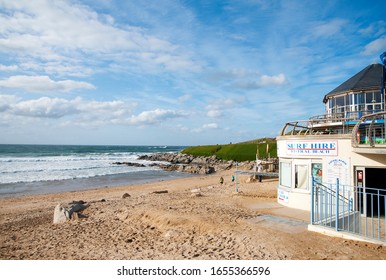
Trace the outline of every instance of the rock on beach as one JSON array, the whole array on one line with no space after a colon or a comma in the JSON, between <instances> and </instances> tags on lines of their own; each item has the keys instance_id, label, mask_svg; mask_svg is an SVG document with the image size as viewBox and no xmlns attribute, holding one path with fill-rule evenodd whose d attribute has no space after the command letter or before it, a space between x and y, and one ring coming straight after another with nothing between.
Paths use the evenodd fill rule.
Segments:
<instances>
[{"instance_id":1,"label":"rock on beach","mask_svg":"<svg viewBox=\"0 0 386 280\"><path fill-rule=\"evenodd\" d=\"M83 201L72 201L74 202L66 203L61 203L57 204L54 210L54 215L53 222L54 224L58 224L63 223L73 218L77 217L77 213L87 208L89 206Z\"/></svg>"}]
</instances>

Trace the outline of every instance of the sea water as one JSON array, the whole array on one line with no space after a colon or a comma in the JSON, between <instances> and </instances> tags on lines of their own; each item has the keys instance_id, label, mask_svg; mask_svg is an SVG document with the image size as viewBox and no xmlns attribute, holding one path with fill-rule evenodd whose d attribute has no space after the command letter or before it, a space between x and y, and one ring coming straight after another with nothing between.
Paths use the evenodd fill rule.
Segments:
<instances>
[{"instance_id":1,"label":"sea water","mask_svg":"<svg viewBox=\"0 0 386 280\"><path fill-rule=\"evenodd\" d=\"M164 171L157 167L151 166L152 162L139 160L139 156L162 152L180 152L184 147L178 146L90 146L68 145L0 145L0 196L9 196L27 194L49 193L90 189L134 184L187 176L181 173ZM130 162L143 164L145 167L138 167L113 164L116 162Z\"/></svg>"}]
</instances>

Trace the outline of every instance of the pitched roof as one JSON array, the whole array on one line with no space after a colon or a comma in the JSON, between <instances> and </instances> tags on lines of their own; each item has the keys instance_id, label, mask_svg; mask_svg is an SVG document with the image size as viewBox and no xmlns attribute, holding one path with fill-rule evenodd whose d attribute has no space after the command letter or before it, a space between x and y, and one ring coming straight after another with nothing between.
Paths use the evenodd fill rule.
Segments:
<instances>
[{"instance_id":1,"label":"pitched roof","mask_svg":"<svg viewBox=\"0 0 386 280\"><path fill-rule=\"evenodd\" d=\"M337 95L345 92L378 89L380 89L382 85L382 81L385 81L385 77L386 71L383 70L383 64L375 63L368 66L352 77L324 96L323 103L327 102L327 98L331 96ZM382 79L382 75L384 76L383 80Z\"/></svg>"}]
</instances>

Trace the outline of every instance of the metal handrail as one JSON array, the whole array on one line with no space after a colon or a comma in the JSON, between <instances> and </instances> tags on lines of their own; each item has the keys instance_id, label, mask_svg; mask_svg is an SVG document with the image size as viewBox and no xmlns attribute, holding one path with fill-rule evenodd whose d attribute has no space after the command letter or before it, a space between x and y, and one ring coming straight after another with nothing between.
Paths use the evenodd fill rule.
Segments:
<instances>
[{"instance_id":1,"label":"metal handrail","mask_svg":"<svg viewBox=\"0 0 386 280\"><path fill-rule=\"evenodd\" d=\"M375 147L374 139L371 136L374 132L376 128L374 125L376 119L385 119L386 115L386 111L381 111L383 112L378 112L373 114L369 114L362 117L361 118L355 125L352 131L351 140L352 147L358 147L360 143L360 135L359 128L360 130L360 125L366 122L366 120L371 120L371 122L369 126L369 132L367 136L369 140L369 146L371 147ZM386 136L384 131L383 134L383 139L386 140ZM380 117L383 116L383 118Z\"/></svg>"},{"instance_id":2,"label":"metal handrail","mask_svg":"<svg viewBox=\"0 0 386 280\"><path fill-rule=\"evenodd\" d=\"M336 196L336 191L333 189L318 182L316 182L314 181L315 186L318 188L324 188L330 191L330 194L335 194ZM343 199L340 200L347 202L348 204L350 201L349 199L344 196L343 196L340 194L338 194L338 197Z\"/></svg>"},{"instance_id":3,"label":"metal handrail","mask_svg":"<svg viewBox=\"0 0 386 280\"><path fill-rule=\"evenodd\" d=\"M336 195L332 184L330 188L318 182L314 182L311 192L311 224L332 229L336 231L349 233L365 240L374 240L386 244L386 189L382 188L371 188L363 186L348 186L347 192L348 198ZM317 191L313 191L323 187L329 192ZM339 181L337 178L336 189L339 192Z\"/></svg>"}]
</instances>

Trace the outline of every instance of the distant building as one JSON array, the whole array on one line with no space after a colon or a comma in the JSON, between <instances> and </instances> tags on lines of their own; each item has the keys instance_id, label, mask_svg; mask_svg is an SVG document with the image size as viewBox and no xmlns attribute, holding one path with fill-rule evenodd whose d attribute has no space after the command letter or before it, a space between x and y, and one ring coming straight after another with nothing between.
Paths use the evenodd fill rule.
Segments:
<instances>
[{"instance_id":1,"label":"distant building","mask_svg":"<svg viewBox=\"0 0 386 280\"><path fill-rule=\"evenodd\" d=\"M279 166L278 202L289 207L306 210L310 210L312 202L311 197L312 186L318 184L325 186L332 186L338 184L351 191L346 196L344 188L339 195L343 196L349 203L350 208L363 214L369 211L376 211L385 217L385 196L380 196L375 204L371 195L375 189L386 191L386 180L385 93L386 70L384 65L376 63L368 66L324 96L325 114L305 120L286 123L277 139ZM358 186L362 189L353 190L352 186ZM333 186L328 192L333 193Z\"/></svg>"}]
</instances>

